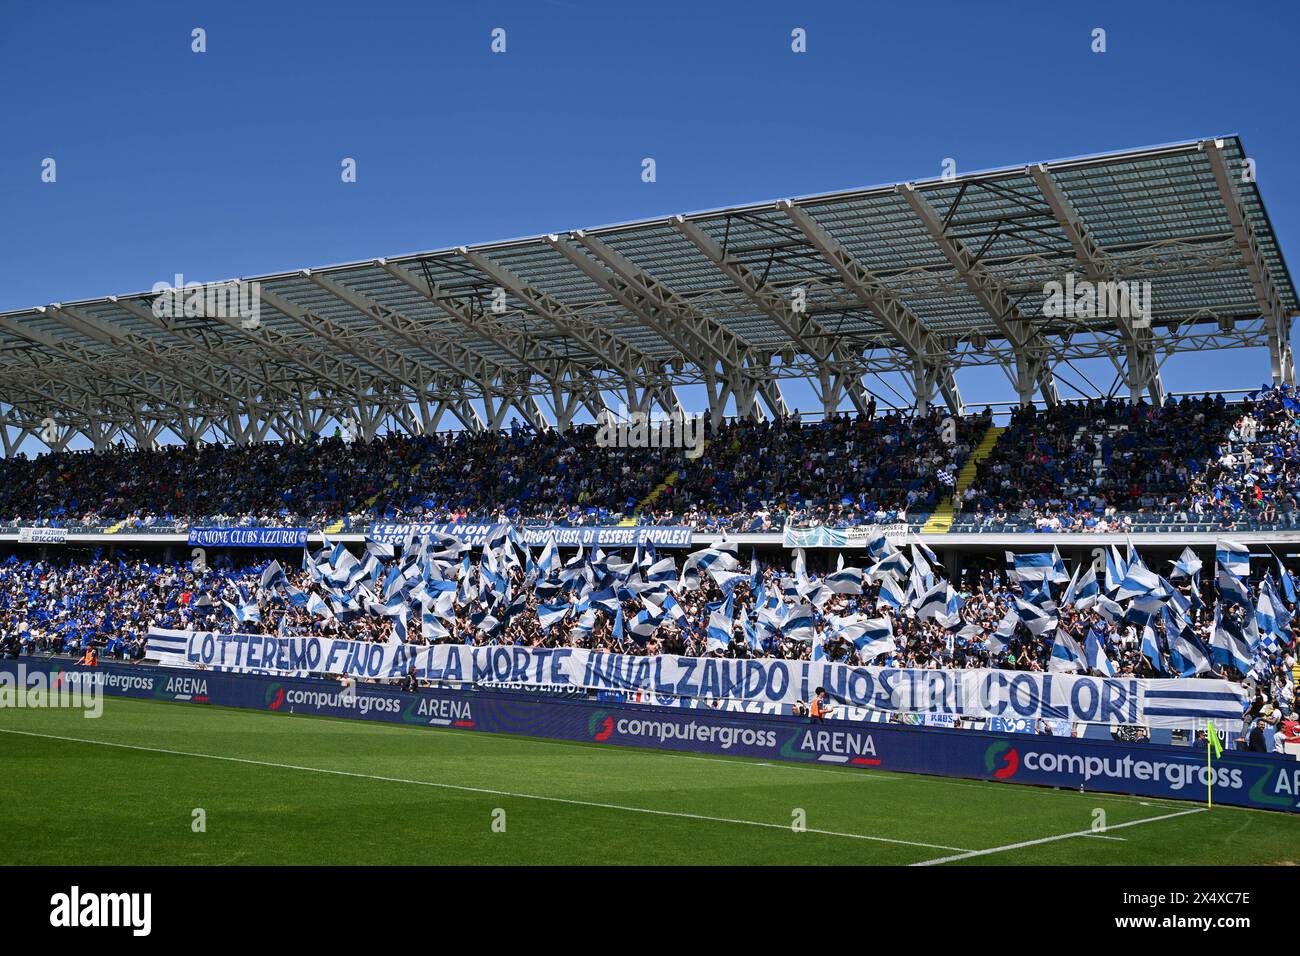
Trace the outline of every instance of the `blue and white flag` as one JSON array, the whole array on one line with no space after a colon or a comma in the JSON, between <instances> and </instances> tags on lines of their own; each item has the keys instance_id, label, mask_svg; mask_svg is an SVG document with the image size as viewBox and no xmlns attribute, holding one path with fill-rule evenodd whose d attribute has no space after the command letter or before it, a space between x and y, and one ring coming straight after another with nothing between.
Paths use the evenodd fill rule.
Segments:
<instances>
[{"instance_id":1,"label":"blue and white flag","mask_svg":"<svg viewBox=\"0 0 1300 956\"><path fill-rule=\"evenodd\" d=\"M1021 619L1014 608L1007 611L1000 621L996 630L986 637L986 647L990 656L995 656L1004 652L1008 642L1014 635L1016 627Z\"/></svg>"},{"instance_id":2,"label":"blue and white flag","mask_svg":"<svg viewBox=\"0 0 1300 956\"><path fill-rule=\"evenodd\" d=\"M1085 657L1088 670L1099 673L1107 677L1115 676L1116 671L1106 652L1105 648L1095 630L1091 630L1085 641Z\"/></svg>"},{"instance_id":3,"label":"blue and white flag","mask_svg":"<svg viewBox=\"0 0 1300 956\"><path fill-rule=\"evenodd\" d=\"M313 592L309 594L306 606L307 611L314 616L326 619L332 618L334 616L329 604L318 594Z\"/></svg>"},{"instance_id":4,"label":"blue and white flag","mask_svg":"<svg viewBox=\"0 0 1300 956\"><path fill-rule=\"evenodd\" d=\"M1112 598L1117 602L1135 597L1159 594L1162 590L1159 576L1147 568L1134 563L1129 566L1124 577L1112 594Z\"/></svg>"},{"instance_id":5,"label":"blue and white flag","mask_svg":"<svg viewBox=\"0 0 1300 956\"><path fill-rule=\"evenodd\" d=\"M250 601L241 593L241 604L237 606L229 602L222 600L223 605L231 612L237 623L261 622L260 608L256 602Z\"/></svg>"},{"instance_id":6,"label":"blue and white flag","mask_svg":"<svg viewBox=\"0 0 1300 956\"><path fill-rule=\"evenodd\" d=\"M1087 666L1085 655L1075 639L1065 631L1058 631L1055 637L1048 668L1049 672L1061 672L1070 673L1079 671Z\"/></svg>"},{"instance_id":7,"label":"blue and white flag","mask_svg":"<svg viewBox=\"0 0 1300 956\"><path fill-rule=\"evenodd\" d=\"M1168 673L1159 644L1157 634L1154 627L1149 623L1142 628L1141 652L1156 672L1162 674ZM1165 619L1167 632L1172 622L1172 616L1166 607L1165 612Z\"/></svg>"},{"instance_id":8,"label":"blue and white flag","mask_svg":"<svg viewBox=\"0 0 1300 956\"><path fill-rule=\"evenodd\" d=\"M1119 604L1109 598L1099 595L1095 604L1096 612L1100 615L1109 623L1114 625L1124 618L1124 610Z\"/></svg>"},{"instance_id":9,"label":"blue and white flag","mask_svg":"<svg viewBox=\"0 0 1300 956\"><path fill-rule=\"evenodd\" d=\"M948 614L950 601L954 595L948 582L941 580L922 596L916 606L916 616L918 620L925 620Z\"/></svg>"},{"instance_id":10,"label":"blue and white flag","mask_svg":"<svg viewBox=\"0 0 1300 956\"><path fill-rule=\"evenodd\" d=\"M1085 610L1093 606L1100 596L1100 589L1095 566L1089 562L1085 568L1076 569L1076 578L1072 580L1062 601L1062 605L1073 604L1078 610Z\"/></svg>"},{"instance_id":11,"label":"blue and white flag","mask_svg":"<svg viewBox=\"0 0 1300 956\"><path fill-rule=\"evenodd\" d=\"M911 565L902 551L895 551L878 560L866 573L866 577L872 580L882 580L893 577L901 577L909 572Z\"/></svg>"},{"instance_id":12,"label":"blue and white flag","mask_svg":"<svg viewBox=\"0 0 1300 956\"><path fill-rule=\"evenodd\" d=\"M1185 547L1179 558L1174 562L1174 566L1169 576L1173 580L1191 580L1201 571L1202 563L1193 550L1189 547Z\"/></svg>"},{"instance_id":13,"label":"blue and white flag","mask_svg":"<svg viewBox=\"0 0 1300 956\"><path fill-rule=\"evenodd\" d=\"M272 590L283 586L287 581L285 573L278 560L271 560L262 572L260 580L260 587L262 591Z\"/></svg>"},{"instance_id":14,"label":"blue and white flag","mask_svg":"<svg viewBox=\"0 0 1300 956\"><path fill-rule=\"evenodd\" d=\"M878 600L897 610L902 607L906 599L906 594L900 583L892 576L887 576L881 579Z\"/></svg>"},{"instance_id":15,"label":"blue and white flag","mask_svg":"<svg viewBox=\"0 0 1300 956\"><path fill-rule=\"evenodd\" d=\"M811 641L814 628L814 612L812 607L808 605L797 605L788 609L781 624L780 628L785 637L792 640Z\"/></svg>"},{"instance_id":16,"label":"blue and white flag","mask_svg":"<svg viewBox=\"0 0 1300 956\"><path fill-rule=\"evenodd\" d=\"M1044 552L1040 553L1015 553L1008 551L1006 557L1010 569L1008 577L1011 582L1037 584L1041 584L1052 579L1055 564L1053 554Z\"/></svg>"},{"instance_id":17,"label":"blue and white flag","mask_svg":"<svg viewBox=\"0 0 1300 956\"><path fill-rule=\"evenodd\" d=\"M1267 575L1261 586L1255 610L1255 616L1261 640L1275 646L1279 640L1289 641L1289 628L1292 616L1287 610L1277 593L1271 575Z\"/></svg>"},{"instance_id":18,"label":"blue and white flag","mask_svg":"<svg viewBox=\"0 0 1300 956\"><path fill-rule=\"evenodd\" d=\"M842 594L859 595L863 593L863 569L851 567L843 567L825 578L825 584L833 593Z\"/></svg>"},{"instance_id":19,"label":"blue and white flag","mask_svg":"<svg viewBox=\"0 0 1300 956\"><path fill-rule=\"evenodd\" d=\"M1015 606L1021 622L1036 638L1058 626L1058 617L1029 602L1016 597Z\"/></svg>"},{"instance_id":20,"label":"blue and white flag","mask_svg":"<svg viewBox=\"0 0 1300 956\"><path fill-rule=\"evenodd\" d=\"M707 604L709 612L706 634L706 645L709 651L725 651L731 642L734 612L733 599L729 597L723 601Z\"/></svg>"},{"instance_id":21,"label":"blue and white flag","mask_svg":"<svg viewBox=\"0 0 1300 956\"><path fill-rule=\"evenodd\" d=\"M555 538L554 532L548 532L544 544L542 551L536 566L541 577L546 577L559 565L558 548Z\"/></svg>"},{"instance_id":22,"label":"blue and white flag","mask_svg":"<svg viewBox=\"0 0 1300 956\"><path fill-rule=\"evenodd\" d=\"M630 635L639 644L645 644L654 634L658 626L657 617L647 608L636 615L628 628Z\"/></svg>"},{"instance_id":23,"label":"blue and white flag","mask_svg":"<svg viewBox=\"0 0 1300 956\"><path fill-rule=\"evenodd\" d=\"M1178 631L1167 631L1171 665L1182 677L1186 678L1212 672L1209 654L1200 640L1196 636L1189 626Z\"/></svg>"},{"instance_id":24,"label":"blue and white flag","mask_svg":"<svg viewBox=\"0 0 1300 956\"><path fill-rule=\"evenodd\" d=\"M1228 567L1220 565L1218 569L1216 581L1220 604L1234 605L1246 609L1253 609L1249 590L1244 580L1231 573Z\"/></svg>"},{"instance_id":25,"label":"blue and white flag","mask_svg":"<svg viewBox=\"0 0 1300 956\"><path fill-rule=\"evenodd\" d=\"M1247 675L1251 672L1252 664L1259 641L1259 634L1253 613L1247 615L1247 625L1239 624L1231 614L1225 616L1223 605L1218 605L1215 611L1215 624L1210 643L1211 658L1221 665L1235 667L1242 675Z\"/></svg>"},{"instance_id":26,"label":"blue and white flag","mask_svg":"<svg viewBox=\"0 0 1300 956\"><path fill-rule=\"evenodd\" d=\"M894 654L898 648L893 633L891 620L888 616L862 620L841 630L836 636L852 641L859 661L866 664L883 654Z\"/></svg>"},{"instance_id":27,"label":"blue and white flag","mask_svg":"<svg viewBox=\"0 0 1300 956\"><path fill-rule=\"evenodd\" d=\"M1239 579L1246 579L1249 575L1249 569L1250 553L1247 547L1237 542L1226 539L1221 539L1216 542L1216 563L1220 569L1226 569L1228 573Z\"/></svg>"},{"instance_id":28,"label":"blue and white flag","mask_svg":"<svg viewBox=\"0 0 1300 956\"><path fill-rule=\"evenodd\" d=\"M734 551L717 548L706 548L687 555L682 570L682 586L687 589L698 589L701 572L706 572L713 568L725 571L736 571L740 565Z\"/></svg>"},{"instance_id":29,"label":"blue and white flag","mask_svg":"<svg viewBox=\"0 0 1300 956\"><path fill-rule=\"evenodd\" d=\"M1106 584L1108 592L1113 592L1125 578L1127 570L1127 562L1120 556L1116 547L1112 545L1109 549L1106 556Z\"/></svg>"},{"instance_id":30,"label":"blue and white flag","mask_svg":"<svg viewBox=\"0 0 1300 956\"><path fill-rule=\"evenodd\" d=\"M544 631L548 631L555 625L562 621L570 609L570 603L565 602L554 604L538 604L536 609L540 626Z\"/></svg>"},{"instance_id":31,"label":"blue and white flag","mask_svg":"<svg viewBox=\"0 0 1300 956\"><path fill-rule=\"evenodd\" d=\"M1287 602L1293 605L1297 604L1296 589L1292 576L1282 562L1281 558L1276 558L1279 574L1279 578L1282 588L1282 592Z\"/></svg>"},{"instance_id":32,"label":"blue and white flag","mask_svg":"<svg viewBox=\"0 0 1300 956\"><path fill-rule=\"evenodd\" d=\"M715 566L710 568L708 572L718 585L725 597L730 597L738 583L747 580L748 576L742 572L726 570Z\"/></svg>"},{"instance_id":33,"label":"blue and white flag","mask_svg":"<svg viewBox=\"0 0 1300 956\"><path fill-rule=\"evenodd\" d=\"M678 578L675 560L671 557L667 557L650 565L646 573L646 581L655 584L664 584L672 587L676 586Z\"/></svg>"},{"instance_id":34,"label":"blue and white flag","mask_svg":"<svg viewBox=\"0 0 1300 956\"><path fill-rule=\"evenodd\" d=\"M1060 583L1072 580L1066 569L1064 562L1057 547L1053 545L1052 556L1052 567L1050 579L1053 583Z\"/></svg>"}]
</instances>

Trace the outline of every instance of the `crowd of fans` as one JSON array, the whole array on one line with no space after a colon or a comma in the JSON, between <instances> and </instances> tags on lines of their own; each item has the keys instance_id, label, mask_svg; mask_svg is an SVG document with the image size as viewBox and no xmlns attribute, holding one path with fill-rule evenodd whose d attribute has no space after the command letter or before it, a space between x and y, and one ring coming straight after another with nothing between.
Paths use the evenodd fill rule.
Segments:
<instances>
[{"instance_id":1,"label":"crowd of fans","mask_svg":"<svg viewBox=\"0 0 1300 956\"><path fill-rule=\"evenodd\" d=\"M1242 403L1228 404L1222 396L1185 397L1157 406L1116 400L1061 404L1047 409L1018 408L989 456L978 465L976 478L955 503L961 513L976 518L974 524L1009 523L1032 531L1123 532L1156 516L1169 516L1187 524L1201 522L1224 528L1258 525L1271 526L1296 513L1300 470L1296 393L1288 386L1263 388Z\"/></svg>"},{"instance_id":2,"label":"crowd of fans","mask_svg":"<svg viewBox=\"0 0 1300 956\"><path fill-rule=\"evenodd\" d=\"M942 441L940 414L917 417L892 414L804 423L797 414L771 422L706 423L704 455L694 459L677 447L609 447L598 442L596 425L539 433L518 425L503 431L444 433L426 437L389 436L348 442L338 437L298 444L268 443L62 453L0 460L0 518L25 523L96 526L124 523L127 528L204 524L320 527L342 519L350 529L374 521L443 522L486 519L569 524L608 523L637 511L637 506L662 484L653 507L637 517L644 523L689 523L700 529L779 529L788 517L831 524L890 523L932 510L990 419L986 416L958 420L954 440Z\"/></svg>"},{"instance_id":3,"label":"crowd of fans","mask_svg":"<svg viewBox=\"0 0 1300 956\"><path fill-rule=\"evenodd\" d=\"M839 624L849 618L889 619L897 649L863 662L910 668L995 668L1036 671L1048 670L1056 634L1065 632L1081 644L1095 634L1118 676L1161 677L1142 647L1141 623L1126 615L1116 621L1098 609L1061 605L1057 629L1036 635L1022 622L1000 640L992 639L1024 588L999 568L971 568L954 581L957 618L918 615L914 600L896 608L882 598L879 583L866 582L861 594L832 593L823 587L827 574L806 573L802 600L812 602L812 630L796 638L779 631L755 640L759 603L776 594L792 595L792 567L751 563L742 580L731 581L734 619L731 642L724 647L709 639L710 612L723 598L720 582L707 573L690 586L673 587L681 613L661 617L653 630L616 636L613 612L581 615L576 607L561 620L544 625L538 609L557 600L580 606L578 590L565 588L559 597L537 572L518 564L507 570L504 592L519 599L495 602L477 587L466 589L478 570L459 573L456 601L441 614L437 636L422 635L417 610L405 632L408 643L504 644L547 647L574 646L622 653L808 659L822 652L831 661L859 661L854 644L837 636ZM82 561L31 561L11 557L0 565L0 652L6 655L80 653L93 646L103 659L143 659L150 627L333 637L380 642L398 641L394 619L369 608L310 610L307 596L327 602L335 592L308 570L285 569L274 587L261 587L266 561L238 566L225 559L212 568L98 556ZM1252 680L1256 695L1250 716L1279 721L1295 712L1293 669L1296 663L1295 629L1289 628L1282 641L1262 654L1252 675L1216 664L1207 676ZM1215 588L1208 574L1189 617L1198 639L1208 646L1214 625ZM630 623L647 603L631 593L619 592L624 620ZM1165 645L1164 623L1158 616L1152 623L1158 642ZM1194 585L1186 579L1177 586L1187 596Z\"/></svg>"},{"instance_id":4,"label":"crowd of fans","mask_svg":"<svg viewBox=\"0 0 1300 956\"><path fill-rule=\"evenodd\" d=\"M924 415L869 414L806 422L797 414L771 421L707 422L702 455L671 447L611 447L598 441L595 425L538 433L516 423L507 430L349 441L337 436L309 442L72 452L0 459L0 521L67 526L184 527L195 524L365 527L370 521L429 522L507 520L519 523L606 524L630 517L641 523L688 524L701 531L778 531L787 521L836 527L920 521L953 492L959 470L992 422L991 411L951 420L937 411ZM1005 523L1045 531L1125 531L1155 515L1238 528L1242 521L1268 525L1296 516L1300 463L1296 396L1288 386L1263 389L1244 402L1229 404L1222 396L1172 399L1160 406L1114 400L1018 408L973 480L957 497L958 529Z\"/></svg>"}]
</instances>

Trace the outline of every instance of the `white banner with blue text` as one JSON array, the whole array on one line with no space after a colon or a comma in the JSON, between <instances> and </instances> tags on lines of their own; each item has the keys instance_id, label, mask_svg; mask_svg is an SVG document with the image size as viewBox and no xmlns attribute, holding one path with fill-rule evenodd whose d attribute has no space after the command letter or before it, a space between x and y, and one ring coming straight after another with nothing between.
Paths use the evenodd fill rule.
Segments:
<instances>
[{"instance_id":1,"label":"white banner with blue text","mask_svg":"<svg viewBox=\"0 0 1300 956\"><path fill-rule=\"evenodd\" d=\"M152 629L149 636L148 657L166 665L226 671L291 675L332 674L364 679L397 679L414 668L417 679L555 689L646 691L654 694L707 699L786 704L809 699L823 686L834 703L889 712L1074 721L1159 727L1202 727L1208 718L1223 723L1240 721L1245 703L1243 686L1220 679L1132 679L990 669L934 670L864 667L828 662L623 655L577 648L382 644L308 636L257 635Z\"/></svg>"}]
</instances>

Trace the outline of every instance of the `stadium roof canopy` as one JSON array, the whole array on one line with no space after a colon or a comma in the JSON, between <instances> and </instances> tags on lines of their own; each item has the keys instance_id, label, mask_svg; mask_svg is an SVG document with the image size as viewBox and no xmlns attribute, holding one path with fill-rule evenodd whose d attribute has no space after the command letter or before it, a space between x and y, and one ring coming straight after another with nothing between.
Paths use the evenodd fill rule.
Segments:
<instances>
[{"instance_id":1,"label":"stadium roof canopy","mask_svg":"<svg viewBox=\"0 0 1300 956\"><path fill-rule=\"evenodd\" d=\"M1274 382L1295 382L1289 328L1297 309L1296 292L1238 137L1227 137L668 217L561 234L243 279L202 287L202 301L155 292L49 305L0 315L0 427L6 455L29 435L61 448L76 433L101 448L118 436L144 446L167 430L186 441L303 438L330 420L351 420L368 436L384 427L431 432L448 413L467 427L497 427L515 412L539 426L566 427L583 407L594 416L622 402L635 411L667 411L679 407L674 385L705 385L711 408L761 416L785 409L781 381L807 378L828 410L869 402L871 382L886 373L902 373L920 406L936 402L963 409L954 372L973 366L1001 366L1022 402L1059 400L1054 372L1084 360L1109 359L1131 395L1163 400L1160 365L1177 351L1268 346ZM1143 296L1053 315L1048 283L1150 283L1149 313L1139 314Z\"/></svg>"}]
</instances>

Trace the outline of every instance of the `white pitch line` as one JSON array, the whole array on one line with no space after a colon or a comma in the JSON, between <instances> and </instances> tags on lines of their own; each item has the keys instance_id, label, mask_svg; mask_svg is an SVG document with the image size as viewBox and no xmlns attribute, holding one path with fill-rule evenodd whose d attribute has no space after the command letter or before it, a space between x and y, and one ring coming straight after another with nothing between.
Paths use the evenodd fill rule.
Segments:
<instances>
[{"instance_id":1,"label":"white pitch line","mask_svg":"<svg viewBox=\"0 0 1300 956\"><path fill-rule=\"evenodd\" d=\"M701 821L791 831L790 825L605 803L428 781L281 763L231 756L174 750L85 738L40 733L0 728L0 733L104 746L137 751L215 760L258 766L428 787L463 792L505 797ZM800 831L828 836L933 849L952 850L964 853L978 852L955 847L863 834L823 830L810 827Z\"/></svg>"},{"instance_id":2,"label":"white pitch line","mask_svg":"<svg viewBox=\"0 0 1300 956\"><path fill-rule=\"evenodd\" d=\"M1095 836L1095 832L1089 829L981 850L967 851L960 854L911 864L913 866L928 866L944 864L981 856L1030 847L1072 838ZM1207 808L1197 807L1188 810L1106 826L1108 831L1204 812Z\"/></svg>"}]
</instances>

